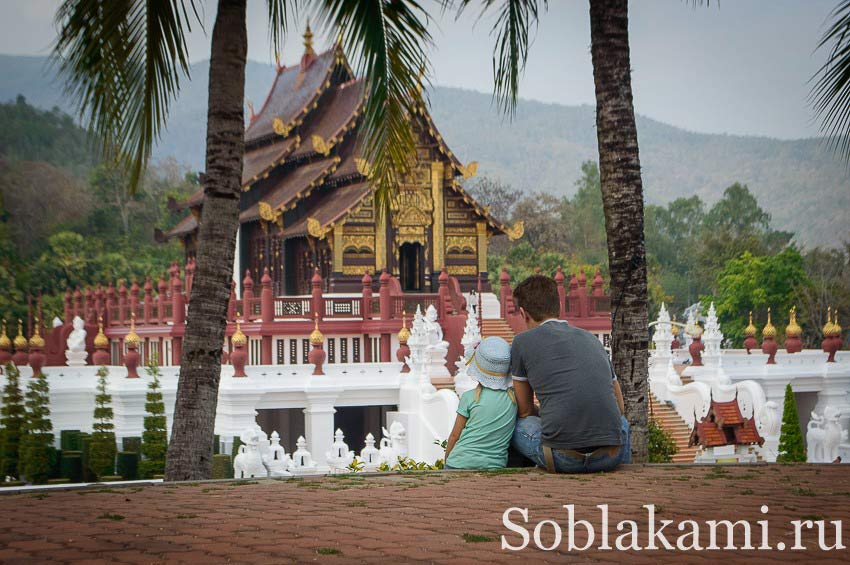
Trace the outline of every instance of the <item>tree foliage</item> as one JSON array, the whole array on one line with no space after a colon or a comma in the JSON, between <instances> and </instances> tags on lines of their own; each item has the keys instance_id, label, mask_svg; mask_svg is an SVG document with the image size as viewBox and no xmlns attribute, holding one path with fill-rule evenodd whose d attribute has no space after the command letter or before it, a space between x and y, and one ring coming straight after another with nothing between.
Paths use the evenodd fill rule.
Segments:
<instances>
[{"instance_id":1,"label":"tree foliage","mask_svg":"<svg viewBox=\"0 0 850 565\"><path fill-rule=\"evenodd\" d=\"M110 373L106 367L100 367L97 372L98 379L97 392L95 398L94 421L89 454L89 467L98 478L113 475L115 470L115 460L117 449L113 420L114 415L111 405L112 397L107 392L107 379Z\"/></svg>"},{"instance_id":2,"label":"tree foliage","mask_svg":"<svg viewBox=\"0 0 850 565\"><path fill-rule=\"evenodd\" d=\"M777 462L806 462L807 456L802 435L794 393L789 382L786 386L784 399L783 414L778 451Z\"/></svg>"},{"instance_id":3,"label":"tree foliage","mask_svg":"<svg viewBox=\"0 0 850 565\"><path fill-rule=\"evenodd\" d=\"M0 468L0 481L9 476L16 478L19 477L19 454L21 437L26 418L23 395L20 386L20 372L13 363L7 363L4 368L6 383L3 390L2 407L0 411Z\"/></svg>"},{"instance_id":4,"label":"tree foliage","mask_svg":"<svg viewBox=\"0 0 850 565\"><path fill-rule=\"evenodd\" d=\"M649 463L668 463L672 462L672 457L679 451L673 438L668 431L659 424L655 418L650 417L648 421L647 432L647 443Z\"/></svg>"},{"instance_id":5,"label":"tree foliage","mask_svg":"<svg viewBox=\"0 0 850 565\"><path fill-rule=\"evenodd\" d=\"M46 377L43 373L42 376L30 378L25 396L26 416L20 447L19 472L29 482L35 484L46 483L50 473L50 452L54 439L50 417L49 396L49 385Z\"/></svg>"},{"instance_id":6,"label":"tree foliage","mask_svg":"<svg viewBox=\"0 0 850 565\"><path fill-rule=\"evenodd\" d=\"M142 436L141 453L143 458L139 465L140 477L148 478L164 474L167 449L167 431L165 409L159 379L161 373L156 360L156 356L152 355L146 367L146 372L152 379L148 386L145 406L146 414L144 418L144 431Z\"/></svg>"}]
</instances>

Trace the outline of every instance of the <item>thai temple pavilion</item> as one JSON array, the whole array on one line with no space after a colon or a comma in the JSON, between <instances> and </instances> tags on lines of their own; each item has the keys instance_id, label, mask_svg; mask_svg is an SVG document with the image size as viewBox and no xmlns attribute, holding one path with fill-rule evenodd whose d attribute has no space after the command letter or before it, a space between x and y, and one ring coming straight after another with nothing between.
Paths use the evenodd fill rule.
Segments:
<instances>
[{"instance_id":1,"label":"thai temple pavilion","mask_svg":"<svg viewBox=\"0 0 850 565\"><path fill-rule=\"evenodd\" d=\"M386 270L397 277L403 292L436 292L441 269L457 279L464 292L476 288L479 272L486 284L488 242L493 235L507 234L513 240L523 235L523 225L505 226L466 193L459 181L475 175L477 163L463 165L448 147L423 106L411 120L417 144L415 164L401 183L389 214L377 217L369 181L369 163L358 157L358 127L364 100L364 83L354 75L339 44L321 54L314 53L309 25L304 35L304 53L299 64L289 67L279 65L268 96L257 114L251 106L250 124L246 128L242 199L235 269L237 282L247 270L258 281L268 267L275 296L309 294L313 269L318 268L329 292L360 291L362 275ZM165 237L182 239L188 256L193 256L203 194L201 190L179 205L191 213Z\"/></svg>"}]
</instances>

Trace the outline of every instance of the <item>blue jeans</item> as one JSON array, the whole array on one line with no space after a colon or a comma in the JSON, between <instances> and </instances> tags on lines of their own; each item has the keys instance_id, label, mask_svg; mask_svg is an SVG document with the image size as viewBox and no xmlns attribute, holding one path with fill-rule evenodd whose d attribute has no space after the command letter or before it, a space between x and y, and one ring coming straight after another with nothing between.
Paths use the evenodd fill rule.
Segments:
<instances>
[{"instance_id":1,"label":"blue jeans","mask_svg":"<svg viewBox=\"0 0 850 565\"><path fill-rule=\"evenodd\" d=\"M579 458L553 449L554 462L558 473L589 473L615 470L620 464L631 463L630 440L630 430L628 422L624 416L621 419L621 439L622 443L620 451L614 456L604 453ZM542 442L542 426L541 419L537 416L531 416L517 420L512 440L513 447L531 460L539 467L546 468Z\"/></svg>"}]
</instances>

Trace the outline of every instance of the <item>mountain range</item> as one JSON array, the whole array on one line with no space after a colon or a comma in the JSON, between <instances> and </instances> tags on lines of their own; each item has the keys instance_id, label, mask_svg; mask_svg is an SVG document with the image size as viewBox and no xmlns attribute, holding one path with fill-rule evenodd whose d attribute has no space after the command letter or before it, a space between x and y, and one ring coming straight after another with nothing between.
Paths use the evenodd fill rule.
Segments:
<instances>
[{"instance_id":1,"label":"mountain range","mask_svg":"<svg viewBox=\"0 0 850 565\"><path fill-rule=\"evenodd\" d=\"M707 134L689 131L639 115L637 119L644 189L647 202L663 204L675 198L697 195L709 204L718 199L726 187L736 182L746 183L771 216L774 227L795 232L797 243L808 248L816 245L835 246L850 237L850 174L844 163L825 149L822 139L779 140L765 137ZM428 96L434 121L454 153L464 162L479 161L478 172L528 192L539 190L561 195L573 194L582 161L597 159L594 107L590 106L568 106L520 100L512 121L499 115L487 93L438 86L430 89ZM155 149L154 158L172 157L198 171L203 167L208 71L208 60L191 65L191 79L183 84L180 97L172 107L166 131ZM12 100L21 93L34 106L74 111L53 68L46 57L0 56L0 101ZM274 67L249 60L246 72L246 98L260 108L274 79Z\"/></svg>"}]
</instances>

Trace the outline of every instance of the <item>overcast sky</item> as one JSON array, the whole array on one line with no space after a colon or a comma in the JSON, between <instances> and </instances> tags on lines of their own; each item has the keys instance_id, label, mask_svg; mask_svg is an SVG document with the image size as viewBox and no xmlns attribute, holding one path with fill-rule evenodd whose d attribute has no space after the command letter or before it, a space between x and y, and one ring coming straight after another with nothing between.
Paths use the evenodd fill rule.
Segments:
<instances>
[{"instance_id":1,"label":"overcast sky","mask_svg":"<svg viewBox=\"0 0 850 565\"><path fill-rule=\"evenodd\" d=\"M817 136L817 127L806 101L809 88L807 81L822 63L826 53L814 51L828 15L838 0L726 0L710 2L710 7L694 8L685 0L631 0L630 35L636 112L674 125L701 132L762 135L785 138ZM521 97L569 105L594 103L587 0L550 0L549 12L543 15L531 49L529 63L521 84ZM490 19L477 21L477 12L471 11L458 21L435 10L431 27L436 45L431 57L434 84L491 92L492 77ZM52 21L58 0L0 0L0 54L47 54L56 33ZM264 0L249 0L249 58L263 62L274 61L268 38ZM205 8L206 32L196 28L190 39L190 57L195 61L208 58L215 1L199 2ZM282 61L292 65L301 55L300 37L290 37L283 49ZM317 48L324 48L328 41L318 36ZM432 2L421 0L426 7Z\"/></svg>"}]
</instances>

